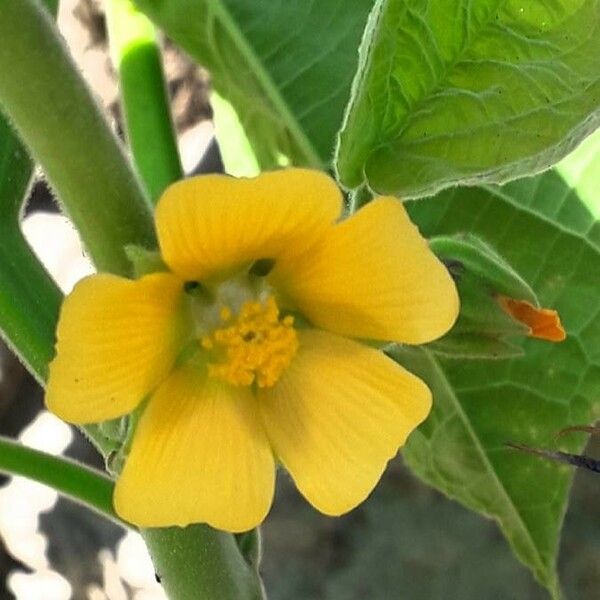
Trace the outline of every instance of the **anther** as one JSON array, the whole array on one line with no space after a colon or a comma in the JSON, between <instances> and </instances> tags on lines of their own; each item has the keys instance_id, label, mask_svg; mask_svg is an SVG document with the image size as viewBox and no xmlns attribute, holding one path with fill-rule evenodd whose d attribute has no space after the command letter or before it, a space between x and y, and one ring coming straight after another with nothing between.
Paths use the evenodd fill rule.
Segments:
<instances>
[{"instance_id":1,"label":"anther","mask_svg":"<svg viewBox=\"0 0 600 600\"><path fill-rule=\"evenodd\" d=\"M226 306L221 309L220 314L225 326L216 330L212 334L201 339L201 345L215 357L218 361L209 363L209 375L223 379L234 385L250 385L255 382L259 387L269 387L275 384L296 353L298 346L297 334L293 326L294 319L290 315L280 318L278 308L273 297L269 297L265 302L249 301L243 304L238 314L234 317Z\"/></svg>"}]
</instances>

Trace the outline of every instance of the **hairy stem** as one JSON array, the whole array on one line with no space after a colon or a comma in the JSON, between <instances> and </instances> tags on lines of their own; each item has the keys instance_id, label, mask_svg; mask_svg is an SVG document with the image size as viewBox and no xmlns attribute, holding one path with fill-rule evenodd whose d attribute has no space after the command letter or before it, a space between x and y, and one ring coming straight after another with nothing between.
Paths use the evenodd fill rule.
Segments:
<instances>
[{"instance_id":1,"label":"hairy stem","mask_svg":"<svg viewBox=\"0 0 600 600\"><path fill-rule=\"evenodd\" d=\"M73 62L47 10L35 0L0 0L0 73L0 102L32 156L42 167L65 209L75 224L92 259L100 270L124 274L129 272L129 264L123 248L128 244L154 247L155 237L149 203L122 150Z\"/></svg>"}]
</instances>

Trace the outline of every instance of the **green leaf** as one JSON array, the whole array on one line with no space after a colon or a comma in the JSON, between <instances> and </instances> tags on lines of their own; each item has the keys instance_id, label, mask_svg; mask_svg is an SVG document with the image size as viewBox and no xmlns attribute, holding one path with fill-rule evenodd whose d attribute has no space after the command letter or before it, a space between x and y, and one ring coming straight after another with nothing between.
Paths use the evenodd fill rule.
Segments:
<instances>
[{"instance_id":1,"label":"green leaf","mask_svg":"<svg viewBox=\"0 0 600 600\"><path fill-rule=\"evenodd\" d=\"M337 168L341 181L351 189L366 183L375 191L409 197L427 196L454 184L501 183L545 170L564 156L600 124L600 2L596 0L480 0L474 3L461 0L378 0L361 51L360 67L337 153Z\"/></svg>"},{"instance_id":2,"label":"green leaf","mask_svg":"<svg viewBox=\"0 0 600 600\"><path fill-rule=\"evenodd\" d=\"M329 164L333 153L335 137L349 96L351 81L357 65L357 49L368 14L374 0L322 0L318 2L270 2L266 0L136 0L137 5L149 15L171 38L211 71L215 88L234 107L251 142L260 166L266 168L280 164L284 156L296 165L320 166Z\"/></svg>"},{"instance_id":3,"label":"green leaf","mask_svg":"<svg viewBox=\"0 0 600 600\"><path fill-rule=\"evenodd\" d=\"M600 417L600 313L598 309L600 261L600 228L598 199L592 210L578 197L577 190L569 187L559 173L568 173L574 182L573 164L579 165L579 178L589 188L590 178L600 178L600 153L583 168L581 158L568 160L557 170L500 188L447 190L434 200L409 203L411 215L426 236L449 235L468 230L494 246L536 291L542 305L558 309L568 334L566 342L554 344L536 340L523 341L524 356L510 360L489 361L437 359L427 351L402 350L395 358L426 380L434 391L434 409L428 421L412 436L403 455L418 477L474 510L496 519L515 553L556 598L560 597L555 568L561 527L573 474L568 468L512 451L503 445L510 441L537 447L555 448L554 434L567 425L592 423ZM569 451L582 451L584 435L560 442Z\"/></svg>"},{"instance_id":4,"label":"green leaf","mask_svg":"<svg viewBox=\"0 0 600 600\"><path fill-rule=\"evenodd\" d=\"M242 124L236 111L230 103L213 90L211 97L211 106L213 113L213 122L215 134L218 144L221 157L226 173L236 177L256 177L260 172L260 166Z\"/></svg>"}]
</instances>

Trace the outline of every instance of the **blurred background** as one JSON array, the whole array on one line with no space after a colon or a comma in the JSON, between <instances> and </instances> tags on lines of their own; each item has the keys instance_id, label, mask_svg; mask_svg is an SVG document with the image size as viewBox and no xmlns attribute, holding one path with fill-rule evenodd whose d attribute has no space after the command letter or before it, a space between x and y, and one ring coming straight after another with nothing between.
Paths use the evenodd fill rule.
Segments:
<instances>
[{"instance_id":1,"label":"blurred background","mask_svg":"<svg viewBox=\"0 0 600 600\"><path fill-rule=\"evenodd\" d=\"M279 474L275 505L263 529L264 554L262 571L270 599L275 600L531 600L546 599L547 595L512 555L494 523L475 515L418 482L396 458L369 500L345 518L331 519L318 514L299 496L285 472ZM52 490L19 478L2 478L0 490L0 600L156 600L164 598L141 538L58 496ZM9 350L0 343L0 434L21 439L24 444L56 454L62 453L101 469L101 459L80 433L43 410L43 392ZM164 60L185 173L220 171L222 167L211 120L209 75L164 40ZM600 477L584 472L577 474L565 526L559 567L568 600L598 600L600 591ZM108 58L103 13L96 0L61 0L59 27L83 73L103 105L116 132L121 132L115 77ZM59 213L55 203L40 175L32 191L23 226L28 240L66 293L78 279L92 271L73 228ZM600 443L588 451L600 452Z\"/></svg>"}]
</instances>

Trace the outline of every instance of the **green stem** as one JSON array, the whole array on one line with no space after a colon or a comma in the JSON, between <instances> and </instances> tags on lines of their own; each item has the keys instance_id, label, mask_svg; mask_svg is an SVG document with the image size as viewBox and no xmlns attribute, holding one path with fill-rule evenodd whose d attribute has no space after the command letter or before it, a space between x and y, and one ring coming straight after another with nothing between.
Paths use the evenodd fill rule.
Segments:
<instances>
[{"instance_id":1,"label":"green stem","mask_svg":"<svg viewBox=\"0 0 600 600\"><path fill-rule=\"evenodd\" d=\"M74 500L82 503L115 521L124 524L115 513L112 505L113 481L106 476L81 464L66 458L55 456L26 447L14 441L0 437L0 471L12 475L20 475L49 486Z\"/></svg>"},{"instance_id":2,"label":"green stem","mask_svg":"<svg viewBox=\"0 0 600 600\"><path fill-rule=\"evenodd\" d=\"M6 342L29 367L39 382L43 384L47 374L47 365L53 354L54 334L62 294L28 245L19 228L20 210L28 190L32 172L32 163L26 151L5 120L0 117L0 329Z\"/></svg>"},{"instance_id":3,"label":"green stem","mask_svg":"<svg viewBox=\"0 0 600 600\"><path fill-rule=\"evenodd\" d=\"M169 598L179 600L260 600L264 598L262 584L254 569L246 563L237 546L235 538L230 534L214 530L204 525L195 525L187 528L149 529L141 531L153 559L156 571Z\"/></svg>"},{"instance_id":4,"label":"green stem","mask_svg":"<svg viewBox=\"0 0 600 600\"><path fill-rule=\"evenodd\" d=\"M5 226L11 226L17 229L20 210L28 190L33 170L33 165L26 151L4 118L0 114L0 225Z\"/></svg>"},{"instance_id":5,"label":"green stem","mask_svg":"<svg viewBox=\"0 0 600 600\"><path fill-rule=\"evenodd\" d=\"M153 247L156 242L149 204L118 143L68 53L46 9L35 0L0 0L0 74L0 102L35 160L39 162L80 234L88 251L99 269L127 275L130 266L123 248L129 244Z\"/></svg>"},{"instance_id":6,"label":"green stem","mask_svg":"<svg viewBox=\"0 0 600 600\"><path fill-rule=\"evenodd\" d=\"M33 170L33 164L26 150L5 119L0 116L0 331L6 342L27 366L42 386L47 376L47 365L53 355L54 335L62 294L33 252L21 233L19 226L22 204L26 198ZM105 457L112 448L93 426L85 426L82 430ZM45 0L45 5L52 15L56 14L57 0Z\"/></svg>"},{"instance_id":7,"label":"green stem","mask_svg":"<svg viewBox=\"0 0 600 600\"><path fill-rule=\"evenodd\" d=\"M119 72L121 94L128 139L138 171L153 202L156 202L167 186L183 177L170 110L159 50L156 41L156 35L153 24L127 0L109 0L106 4L109 36L113 61Z\"/></svg>"},{"instance_id":8,"label":"green stem","mask_svg":"<svg viewBox=\"0 0 600 600\"><path fill-rule=\"evenodd\" d=\"M48 372L48 365L54 354L55 330L63 294L36 257L19 229L9 223L0 225L0 329L2 336L17 356L24 362L40 384L44 386ZM85 434L104 457L115 448L115 444L106 439L95 425L82 426ZM0 195L0 200L7 198Z\"/></svg>"},{"instance_id":9,"label":"green stem","mask_svg":"<svg viewBox=\"0 0 600 600\"><path fill-rule=\"evenodd\" d=\"M55 328L62 296L61 292L40 263L18 229L8 227L3 225L0 230L0 323L3 334L7 342L30 369L41 385L45 381L47 374L47 366L52 357L55 338Z\"/></svg>"}]
</instances>

